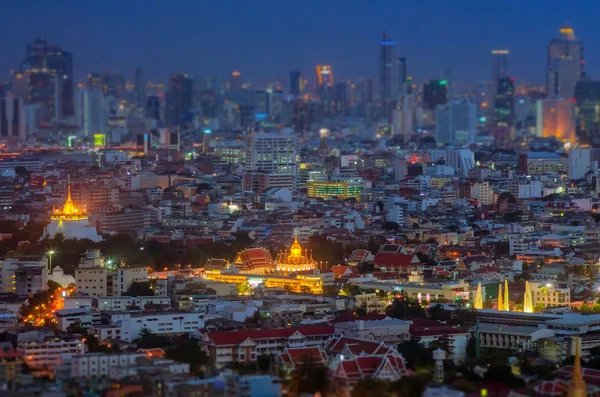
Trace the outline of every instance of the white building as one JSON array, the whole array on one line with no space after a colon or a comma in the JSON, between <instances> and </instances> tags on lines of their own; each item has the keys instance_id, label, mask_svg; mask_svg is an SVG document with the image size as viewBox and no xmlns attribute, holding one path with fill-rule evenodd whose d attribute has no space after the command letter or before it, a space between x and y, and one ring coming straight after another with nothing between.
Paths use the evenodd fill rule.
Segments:
<instances>
[{"instance_id":1,"label":"white building","mask_svg":"<svg viewBox=\"0 0 600 397\"><path fill-rule=\"evenodd\" d=\"M429 152L431 161L436 162L441 159L444 159L446 164L454 168L457 175L468 177L468 171L475 167L474 154L470 149L434 149Z\"/></svg>"},{"instance_id":2,"label":"white building","mask_svg":"<svg viewBox=\"0 0 600 397\"><path fill-rule=\"evenodd\" d=\"M19 265L17 258L6 258L0 262L0 293L16 293L16 282L15 273Z\"/></svg>"},{"instance_id":3,"label":"white building","mask_svg":"<svg viewBox=\"0 0 600 397\"><path fill-rule=\"evenodd\" d=\"M445 145L445 144L462 146L470 144L475 142L477 130L477 108L475 104L465 101L455 101L444 105L438 105L435 110L436 126L436 141L438 145Z\"/></svg>"},{"instance_id":4,"label":"white building","mask_svg":"<svg viewBox=\"0 0 600 397\"><path fill-rule=\"evenodd\" d=\"M542 185L541 181L533 180L531 181L523 181L509 183L508 190L516 199L542 198Z\"/></svg>"},{"instance_id":5,"label":"white building","mask_svg":"<svg viewBox=\"0 0 600 397\"><path fill-rule=\"evenodd\" d=\"M591 148L584 148L578 147L570 150L568 156L568 171L570 180L576 180L583 179L587 172L591 170Z\"/></svg>"},{"instance_id":6,"label":"white building","mask_svg":"<svg viewBox=\"0 0 600 397\"><path fill-rule=\"evenodd\" d=\"M90 296L104 296L108 295L108 286L107 284L108 270L105 266L105 259L100 255L100 250L95 249L87 251L86 257L82 258L81 262L75 270L76 288L76 292L81 292Z\"/></svg>"},{"instance_id":7,"label":"white building","mask_svg":"<svg viewBox=\"0 0 600 397\"><path fill-rule=\"evenodd\" d=\"M97 378L104 377L108 377L111 367L134 367L137 359L145 356L145 354L135 353L110 354L100 353L86 353L72 356L71 361L71 376L75 378L86 378L93 377Z\"/></svg>"},{"instance_id":8,"label":"white building","mask_svg":"<svg viewBox=\"0 0 600 397\"><path fill-rule=\"evenodd\" d=\"M479 201L483 205L491 205L495 204L494 201L494 193L488 181L484 182L477 182L472 185L470 189L471 198Z\"/></svg>"},{"instance_id":9,"label":"white building","mask_svg":"<svg viewBox=\"0 0 600 397\"><path fill-rule=\"evenodd\" d=\"M76 279L72 276L64 273L63 269L59 266L54 267L54 268L49 276L49 280L50 280L59 284L64 288L66 288L71 284L76 284Z\"/></svg>"},{"instance_id":10,"label":"white building","mask_svg":"<svg viewBox=\"0 0 600 397\"><path fill-rule=\"evenodd\" d=\"M529 284L532 292L532 297L533 305L535 306L539 304L546 306L567 306L570 302L570 289L557 287L553 284L549 283L534 283L530 282Z\"/></svg>"},{"instance_id":11,"label":"white building","mask_svg":"<svg viewBox=\"0 0 600 397\"><path fill-rule=\"evenodd\" d=\"M505 349L517 352L530 351L537 351L536 345L537 341L541 339L554 337L554 331L549 329L529 326L515 326L482 323L479 324L480 344L482 348L494 348ZM475 331L475 327L470 330Z\"/></svg>"},{"instance_id":12,"label":"white building","mask_svg":"<svg viewBox=\"0 0 600 397\"><path fill-rule=\"evenodd\" d=\"M116 283L114 286L114 295L120 296L127 292L133 283L148 282L148 271L147 267L126 267L122 268L117 268L117 274Z\"/></svg>"},{"instance_id":13,"label":"white building","mask_svg":"<svg viewBox=\"0 0 600 397\"><path fill-rule=\"evenodd\" d=\"M131 307L138 307L142 310L146 309L146 305L152 304L157 305L164 305L169 306L171 302L169 296L141 296L137 297L121 296L106 296L102 297L97 297L97 306L98 310L120 311L124 311Z\"/></svg>"},{"instance_id":14,"label":"white building","mask_svg":"<svg viewBox=\"0 0 600 397\"><path fill-rule=\"evenodd\" d=\"M353 338L372 340L382 341L386 343L401 343L410 339L410 324L406 321L395 319L385 319L381 320L376 320L368 321L360 320L348 322L334 323L335 335L342 335Z\"/></svg>"},{"instance_id":15,"label":"white building","mask_svg":"<svg viewBox=\"0 0 600 397\"><path fill-rule=\"evenodd\" d=\"M81 108L79 112L81 119L77 121L82 127L83 135L92 140L95 134L105 134L108 120L105 110L104 96L101 88L86 88L79 91Z\"/></svg>"},{"instance_id":16,"label":"white building","mask_svg":"<svg viewBox=\"0 0 600 397\"><path fill-rule=\"evenodd\" d=\"M18 349L21 353L27 365L33 368L40 368L51 367L59 364L62 355L83 354L85 350L84 343L81 339L73 338L52 338L42 342L32 341L18 344Z\"/></svg>"},{"instance_id":17,"label":"white building","mask_svg":"<svg viewBox=\"0 0 600 397\"><path fill-rule=\"evenodd\" d=\"M69 326L74 325L83 328L88 328L92 325L93 321L93 315L90 308L75 308L71 309L63 309L55 311L55 316L57 323L58 328L62 331L66 331ZM97 317L99 321L99 313L97 313Z\"/></svg>"},{"instance_id":18,"label":"white building","mask_svg":"<svg viewBox=\"0 0 600 397\"><path fill-rule=\"evenodd\" d=\"M287 133L255 133L248 136L246 140L245 155L245 169L246 173L264 172L269 175L269 181L273 180L290 181L293 183L289 186L275 185L271 182L269 187L286 187L291 189L295 189L296 171L296 141L294 136ZM249 178L244 178L244 190L257 190Z\"/></svg>"},{"instance_id":19,"label":"white building","mask_svg":"<svg viewBox=\"0 0 600 397\"><path fill-rule=\"evenodd\" d=\"M101 340L121 340L127 342L131 342L139 338L141 330L145 328L157 335L163 335L187 333L192 332L204 327L206 315L203 313L179 312L162 312L158 313L121 313L118 321L113 321L113 325L102 325L92 326L89 332L96 335Z\"/></svg>"}]
</instances>

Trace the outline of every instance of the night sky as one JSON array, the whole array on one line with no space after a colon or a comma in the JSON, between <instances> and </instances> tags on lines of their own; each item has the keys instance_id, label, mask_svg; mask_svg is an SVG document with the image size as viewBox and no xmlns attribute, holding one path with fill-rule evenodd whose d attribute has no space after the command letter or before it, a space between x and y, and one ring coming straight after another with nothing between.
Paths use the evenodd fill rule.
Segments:
<instances>
[{"instance_id":1,"label":"night sky","mask_svg":"<svg viewBox=\"0 0 600 397\"><path fill-rule=\"evenodd\" d=\"M240 1L216 0L53 0L32 0L3 2L0 49L3 76L18 66L24 55L26 45L36 37L45 37L73 53L76 77L80 79L89 72L101 72L111 67L118 67L131 81L134 68L141 65L149 78L163 81L176 72L224 77L233 69L239 69L246 80L257 82L271 81L293 69L299 69L314 83L314 65L320 63L331 64L336 79L378 75L378 43L385 28L398 43L398 54L408 57L410 75L419 80L441 76L447 68L460 80L487 79L491 73L491 48L508 48L511 52L510 67L513 77L540 82L544 81L545 51L549 39L557 35L561 25L567 22L573 26L576 36L584 41L587 74L600 78L600 2L596 0L567 1L479 0L319 0L271 0Z\"/></svg>"}]
</instances>

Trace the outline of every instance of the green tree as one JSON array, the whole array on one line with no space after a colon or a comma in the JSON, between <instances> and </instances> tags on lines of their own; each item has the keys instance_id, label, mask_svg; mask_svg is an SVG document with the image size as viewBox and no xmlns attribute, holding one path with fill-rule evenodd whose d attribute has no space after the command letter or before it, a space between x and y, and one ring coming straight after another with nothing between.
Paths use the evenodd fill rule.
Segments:
<instances>
[{"instance_id":1,"label":"green tree","mask_svg":"<svg viewBox=\"0 0 600 397\"><path fill-rule=\"evenodd\" d=\"M360 288L356 285L349 283L347 283L342 286L340 293L340 295L347 296L352 296L359 295L361 292Z\"/></svg>"},{"instance_id":2,"label":"green tree","mask_svg":"<svg viewBox=\"0 0 600 397\"><path fill-rule=\"evenodd\" d=\"M175 361L190 364L190 371L193 373L198 375L203 374L203 370L205 366L209 366L212 364L210 359L206 353L199 344L192 340L187 340L185 342L171 346L166 351L166 357Z\"/></svg>"},{"instance_id":3,"label":"green tree","mask_svg":"<svg viewBox=\"0 0 600 397\"><path fill-rule=\"evenodd\" d=\"M389 382L370 378L364 380L360 380L354 387L351 393L351 397L393 397L393 395L390 391L390 386Z\"/></svg>"},{"instance_id":4,"label":"green tree","mask_svg":"<svg viewBox=\"0 0 600 397\"><path fill-rule=\"evenodd\" d=\"M408 367L414 370L427 368L430 369L434 364L432 353L428 348L416 341L410 340L399 344L397 348L404 358Z\"/></svg>"}]
</instances>

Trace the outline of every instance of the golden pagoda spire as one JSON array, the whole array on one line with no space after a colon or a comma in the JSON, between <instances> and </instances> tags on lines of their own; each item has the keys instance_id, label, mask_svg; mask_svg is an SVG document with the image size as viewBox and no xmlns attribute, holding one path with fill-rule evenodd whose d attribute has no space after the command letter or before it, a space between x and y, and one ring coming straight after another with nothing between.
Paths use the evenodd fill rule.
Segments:
<instances>
[{"instance_id":1,"label":"golden pagoda spire","mask_svg":"<svg viewBox=\"0 0 600 397\"><path fill-rule=\"evenodd\" d=\"M572 375L571 380L568 387L567 393L567 397L587 397L587 389L586 384L583 378L582 373L580 354L580 338L578 334L576 341L576 349Z\"/></svg>"},{"instance_id":2,"label":"golden pagoda spire","mask_svg":"<svg viewBox=\"0 0 600 397\"><path fill-rule=\"evenodd\" d=\"M504 309L505 311L509 311L509 297L508 280L505 279L504 284L505 282L504 291L504 299L503 301L504 305Z\"/></svg>"},{"instance_id":3,"label":"golden pagoda spire","mask_svg":"<svg viewBox=\"0 0 600 397\"><path fill-rule=\"evenodd\" d=\"M483 303L482 290L481 283L478 283L478 284L476 292L474 299L474 303L473 307L476 309L483 309Z\"/></svg>"},{"instance_id":4,"label":"golden pagoda spire","mask_svg":"<svg viewBox=\"0 0 600 397\"><path fill-rule=\"evenodd\" d=\"M497 310L503 310L502 288L502 284L501 283L498 285L498 289L497 306Z\"/></svg>"}]
</instances>

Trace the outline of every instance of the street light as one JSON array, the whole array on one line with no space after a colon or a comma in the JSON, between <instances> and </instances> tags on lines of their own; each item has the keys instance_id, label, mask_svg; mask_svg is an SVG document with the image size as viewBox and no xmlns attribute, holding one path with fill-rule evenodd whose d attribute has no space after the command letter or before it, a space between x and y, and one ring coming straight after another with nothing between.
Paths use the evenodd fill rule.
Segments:
<instances>
[{"instance_id":1,"label":"street light","mask_svg":"<svg viewBox=\"0 0 600 397\"><path fill-rule=\"evenodd\" d=\"M49 252L48 250L49 264L48 274L50 274L52 270L51 259L52 261L52 256L55 252L54 250L50 250Z\"/></svg>"}]
</instances>

